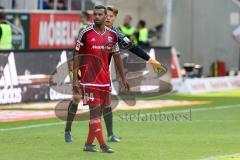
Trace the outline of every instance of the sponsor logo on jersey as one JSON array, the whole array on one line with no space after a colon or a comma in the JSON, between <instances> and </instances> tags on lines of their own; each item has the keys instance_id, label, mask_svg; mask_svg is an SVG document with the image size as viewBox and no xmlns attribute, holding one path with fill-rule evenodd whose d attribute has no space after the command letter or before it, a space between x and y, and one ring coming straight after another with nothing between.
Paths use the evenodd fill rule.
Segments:
<instances>
[{"instance_id":1,"label":"sponsor logo on jersey","mask_svg":"<svg viewBox=\"0 0 240 160\"><path fill-rule=\"evenodd\" d=\"M104 49L104 46L102 45L94 45L93 44L92 49Z\"/></svg>"},{"instance_id":2,"label":"sponsor logo on jersey","mask_svg":"<svg viewBox=\"0 0 240 160\"><path fill-rule=\"evenodd\" d=\"M105 45L94 45L93 44L92 49L103 50L108 51L106 52L111 52L113 48L113 44L109 44L111 43L108 44L104 46Z\"/></svg>"}]
</instances>

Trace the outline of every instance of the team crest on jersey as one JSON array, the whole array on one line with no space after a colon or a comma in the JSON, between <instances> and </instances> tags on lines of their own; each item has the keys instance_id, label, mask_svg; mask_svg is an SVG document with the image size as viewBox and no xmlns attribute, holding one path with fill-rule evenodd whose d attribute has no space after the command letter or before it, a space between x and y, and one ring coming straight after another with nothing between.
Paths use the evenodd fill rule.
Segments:
<instances>
[{"instance_id":1,"label":"team crest on jersey","mask_svg":"<svg viewBox=\"0 0 240 160\"><path fill-rule=\"evenodd\" d=\"M108 37L108 41L109 43L113 42L113 41L112 37Z\"/></svg>"},{"instance_id":2,"label":"team crest on jersey","mask_svg":"<svg viewBox=\"0 0 240 160\"><path fill-rule=\"evenodd\" d=\"M94 38L92 38L91 41L92 42L96 41L96 39Z\"/></svg>"}]
</instances>

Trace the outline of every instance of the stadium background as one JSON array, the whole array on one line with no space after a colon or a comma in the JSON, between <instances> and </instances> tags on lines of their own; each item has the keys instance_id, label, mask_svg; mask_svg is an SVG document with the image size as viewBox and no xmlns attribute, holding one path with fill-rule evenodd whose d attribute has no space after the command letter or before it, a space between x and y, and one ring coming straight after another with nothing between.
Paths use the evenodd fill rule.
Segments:
<instances>
[{"instance_id":1,"label":"stadium background","mask_svg":"<svg viewBox=\"0 0 240 160\"><path fill-rule=\"evenodd\" d=\"M240 80L239 75L240 62L239 41L234 41L233 33L239 26L239 9L240 4L238 0L227 1L223 0L133 0L129 1L121 0L65 0L66 10L40 10L38 0L29 1L25 0L1 0L0 5L4 7L7 22L11 25L13 32L13 50L0 50L0 149L1 159L115 159L202 159L239 160L240 132L238 127L240 122L239 113ZM79 111L80 117L74 126L73 134L76 141L69 146L64 143L63 135L64 121L58 118L58 110L71 96L70 80L67 74L69 66L68 61L72 56L72 49L75 43L75 38L81 25L81 12L87 10L91 15L94 4L113 5L119 9L119 16L116 25L121 25L126 14L133 16L132 26L135 26L140 19L146 20L148 29L155 33L149 39L152 47L145 48L151 56L167 65L169 70L164 76L155 75L150 65L122 49L127 76L132 86L132 94L126 99L125 95L118 91L122 89L118 82L118 77L114 71L114 67L112 63L112 80L115 88L113 94L118 94L114 123L114 130L124 138L120 144L111 144L117 152L111 157L106 157L101 154L91 155L81 152L84 136L87 131L87 122L81 116L86 109L80 106ZM57 79L61 79L56 89L51 80L52 76L58 76L58 72L63 73ZM163 113L163 118L152 119L148 115ZM57 30L57 34L53 36L53 31ZM184 119L175 119L180 116Z\"/></svg>"}]
</instances>

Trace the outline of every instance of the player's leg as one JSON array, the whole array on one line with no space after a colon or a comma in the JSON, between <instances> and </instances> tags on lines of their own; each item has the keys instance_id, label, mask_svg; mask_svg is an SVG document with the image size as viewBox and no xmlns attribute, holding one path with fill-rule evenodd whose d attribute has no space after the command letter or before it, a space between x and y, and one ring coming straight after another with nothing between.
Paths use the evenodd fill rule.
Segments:
<instances>
[{"instance_id":1,"label":"player's leg","mask_svg":"<svg viewBox=\"0 0 240 160\"><path fill-rule=\"evenodd\" d=\"M106 143L104 139L103 133L101 120L102 110L103 108L101 107L102 103L102 98L101 94L102 90L97 87L90 87L92 88L87 88L85 91L87 96L90 96L87 98L89 107L90 115L89 126L89 130L87 140L84 149L86 151L88 151L86 146L92 146L93 149L89 151L96 151L94 150L94 146L92 144L95 138L97 139L100 145L101 150L106 153L113 153L113 151L110 147L106 145ZM91 147L87 147L89 148ZM109 95L109 92L108 93Z\"/></svg>"},{"instance_id":2,"label":"player's leg","mask_svg":"<svg viewBox=\"0 0 240 160\"><path fill-rule=\"evenodd\" d=\"M101 150L106 153L112 153L113 151L110 147L106 145L106 143L104 139L102 128L101 119L102 110L101 106L91 105L89 106L90 112L89 130L87 140L84 147L84 151L96 152L97 151L95 145L93 145L93 144L95 137L98 141L100 145Z\"/></svg>"},{"instance_id":3,"label":"player's leg","mask_svg":"<svg viewBox=\"0 0 240 160\"><path fill-rule=\"evenodd\" d=\"M120 142L120 139L116 136L113 134L113 116L111 104L111 100L110 89L109 87L105 87L104 91L100 93L102 93L101 96L102 102L103 100L102 104L104 104L103 107L103 116L105 123L107 131L108 138L106 139L110 142Z\"/></svg>"},{"instance_id":4,"label":"player's leg","mask_svg":"<svg viewBox=\"0 0 240 160\"><path fill-rule=\"evenodd\" d=\"M93 142L95 138L97 139L100 145L102 152L107 153L113 153L113 151L110 147L106 145L106 143L104 139L103 133L101 120L102 108L101 106L91 105L89 106L90 112L89 130L89 131L87 140L84 148L86 152L86 146L92 145ZM95 150L91 150L89 151L93 151Z\"/></svg>"},{"instance_id":5,"label":"player's leg","mask_svg":"<svg viewBox=\"0 0 240 160\"><path fill-rule=\"evenodd\" d=\"M113 127L112 120L112 116L113 118L112 114L112 110L111 106L107 107L104 107L103 110L103 116L105 123L107 131L107 133L108 137L112 135L113 135L113 130L112 125Z\"/></svg>"},{"instance_id":6,"label":"player's leg","mask_svg":"<svg viewBox=\"0 0 240 160\"><path fill-rule=\"evenodd\" d=\"M113 134L113 115L111 106L106 106L108 107L104 107L103 110L103 116L105 123L107 131L107 136L108 136L107 140L110 142L120 142L120 138L119 138Z\"/></svg>"},{"instance_id":7,"label":"player's leg","mask_svg":"<svg viewBox=\"0 0 240 160\"><path fill-rule=\"evenodd\" d=\"M69 104L68 109L67 117L66 121L65 134L65 141L69 143L70 142L72 142L71 131L72 123L76 114L78 107L79 101L80 103L81 96L79 95L74 95L72 99Z\"/></svg>"},{"instance_id":8,"label":"player's leg","mask_svg":"<svg viewBox=\"0 0 240 160\"><path fill-rule=\"evenodd\" d=\"M99 144L105 144L105 142L101 135L102 133L102 129L100 116L101 112L101 107L97 105L89 105L90 114L89 127L88 135L87 140L84 147L84 151L94 152L98 151L93 143L96 137L99 142Z\"/></svg>"}]
</instances>

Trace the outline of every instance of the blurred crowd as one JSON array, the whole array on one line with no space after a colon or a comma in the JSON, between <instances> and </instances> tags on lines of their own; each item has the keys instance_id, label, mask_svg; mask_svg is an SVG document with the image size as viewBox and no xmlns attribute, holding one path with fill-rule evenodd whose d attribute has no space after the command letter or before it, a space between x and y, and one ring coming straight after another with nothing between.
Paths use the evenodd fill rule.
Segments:
<instances>
[{"instance_id":1,"label":"blurred crowd","mask_svg":"<svg viewBox=\"0 0 240 160\"><path fill-rule=\"evenodd\" d=\"M144 48L146 47L150 47L152 42L154 38L156 39L160 39L161 37L162 30L163 26L162 24L159 25L154 28L148 28L147 23L145 20L140 19L135 28L132 24L132 17L131 15L127 15L124 17L123 24L120 25L119 28L135 45L138 45Z\"/></svg>"},{"instance_id":2,"label":"blurred crowd","mask_svg":"<svg viewBox=\"0 0 240 160\"><path fill-rule=\"evenodd\" d=\"M132 23L132 17L130 15L126 15L124 19L124 20L123 24L119 26L119 29L132 41L135 45L139 45L143 47L149 47L150 45L148 38L148 28L146 26L146 21L142 20L138 20L140 21L138 22L136 28L132 26L131 21Z\"/></svg>"},{"instance_id":3,"label":"blurred crowd","mask_svg":"<svg viewBox=\"0 0 240 160\"><path fill-rule=\"evenodd\" d=\"M123 20L122 24L118 26L121 31L131 40L134 45L136 45L140 46L144 48L147 48L151 46L152 39L155 38L160 39L160 37L162 25L157 26L153 29L149 29L145 20L139 20L136 26L132 26L132 21L133 19L131 15L126 15ZM39 8L46 10L50 10L54 9L61 10L67 10L66 0L56 0L58 1L50 0L40 0L38 4ZM6 23L5 17L1 15L0 30L0 39L1 41L5 41L5 43L11 44L13 39L12 32L12 27L10 24ZM82 23L82 27L83 25L87 26L90 20L91 22L91 15L86 12L82 12L82 17L81 19ZM13 45L4 45L2 44L0 45L6 49L11 49Z\"/></svg>"},{"instance_id":4,"label":"blurred crowd","mask_svg":"<svg viewBox=\"0 0 240 160\"><path fill-rule=\"evenodd\" d=\"M54 9L54 0L42 0L41 4L39 0L39 3L38 8L47 9ZM56 9L59 10L67 10L67 6L65 1L63 0L58 0L57 3Z\"/></svg>"},{"instance_id":5,"label":"blurred crowd","mask_svg":"<svg viewBox=\"0 0 240 160\"><path fill-rule=\"evenodd\" d=\"M158 39L161 37L162 25L156 26L154 29L150 28L152 29L147 28L147 24L145 20L139 20L135 28L132 24L132 20L133 20L131 15L126 15L123 20L123 23L117 27L121 30L122 34L123 33L132 41L134 45L136 45L140 46L144 48L150 47L153 37L154 37ZM82 27L85 28L85 26L89 23L90 15L86 12L82 12L82 20L81 18L82 23Z\"/></svg>"}]
</instances>

